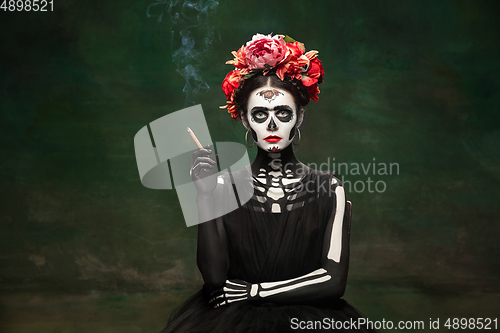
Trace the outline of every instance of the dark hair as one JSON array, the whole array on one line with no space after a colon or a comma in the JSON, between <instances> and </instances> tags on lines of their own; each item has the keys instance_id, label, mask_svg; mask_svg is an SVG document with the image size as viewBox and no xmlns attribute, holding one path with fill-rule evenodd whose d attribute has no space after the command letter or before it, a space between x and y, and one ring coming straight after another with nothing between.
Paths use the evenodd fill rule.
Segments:
<instances>
[{"instance_id":1,"label":"dark hair","mask_svg":"<svg viewBox=\"0 0 500 333\"><path fill-rule=\"evenodd\" d=\"M246 123L246 117L248 100L251 92L258 88L268 84L273 87L283 89L292 94L296 105L297 115L299 119L302 119L304 108L309 102L310 98L307 88L302 83L300 80L293 79L287 76L283 81L276 75L275 70L264 75L260 71L250 78L243 81L235 92L234 99L235 105L239 113L242 120Z\"/></svg>"}]
</instances>

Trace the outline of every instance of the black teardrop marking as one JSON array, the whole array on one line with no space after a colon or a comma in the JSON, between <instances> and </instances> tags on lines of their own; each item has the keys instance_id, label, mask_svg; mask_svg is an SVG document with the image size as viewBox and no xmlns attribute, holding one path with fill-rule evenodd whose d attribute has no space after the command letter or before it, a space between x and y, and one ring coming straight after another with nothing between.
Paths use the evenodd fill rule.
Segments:
<instances>
[{"instance_id":1,"label":"black teardrop marking","mask_svg":"<svg viewBox=\"0 0 500 333\"><path fill-rule=\"evenodd\" d=\"M257 142L258 140L257 141L257 136L256 132L252 129L251 130L251 134L254 141Z\"/></svg>"},{"instance_id":2,"label":"black teardrop marking","mask_svg":"<svg viewBox=\"0 0 500 333\"><path fill-rule=\"evenodd\" d=\"M289 138L288 140L292 140L293 136L294 137L296 130L296 126L295 126L291 129L290 133Z\"/></svg>"}]
</instances>

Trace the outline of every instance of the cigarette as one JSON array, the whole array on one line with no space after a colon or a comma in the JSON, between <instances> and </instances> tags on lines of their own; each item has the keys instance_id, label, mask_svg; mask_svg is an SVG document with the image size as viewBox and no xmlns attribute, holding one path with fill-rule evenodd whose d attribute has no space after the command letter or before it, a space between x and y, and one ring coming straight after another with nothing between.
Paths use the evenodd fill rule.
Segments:
<instances>
[{"instance_id":1,"label":"cigarette","mask_svg":"<svg viewBox=\"0 0 500 333\"><path fill-rule=\"evenodd\" d=\"M187 131L191 137L198 147L200 149L204 149L204 147L203 147L198 139L193 132L189 127L187 127Z\"/></svg>"}]
</instances>

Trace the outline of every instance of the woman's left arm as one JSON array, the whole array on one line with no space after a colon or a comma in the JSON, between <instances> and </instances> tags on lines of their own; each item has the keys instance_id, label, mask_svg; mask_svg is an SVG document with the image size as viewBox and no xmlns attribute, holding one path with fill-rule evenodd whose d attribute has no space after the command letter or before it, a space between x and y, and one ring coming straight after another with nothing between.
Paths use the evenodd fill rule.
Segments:
<instances>
[{"instance_id":1,"label":"woman's left arm","mask_svg":"<svg viewBox=\"0 0 500 333\"><path fill-rule=\"evenodd\" d=\"M347 278L349 258L349 245L351 210L350 204L346 200L343 187L336 178L332 178L331 185L332 192L336 194L332 198L333 208L325 232L322 255L322 267L308 274L287 280L254 284L239 280L227 280L225 286L219 291L214 293L210 303L215 307L238 301L264 299L270 302L284 302L288 303L301 302L307 302L331 298L340 298L344 294Z\"/></svg>"}]
</instances>

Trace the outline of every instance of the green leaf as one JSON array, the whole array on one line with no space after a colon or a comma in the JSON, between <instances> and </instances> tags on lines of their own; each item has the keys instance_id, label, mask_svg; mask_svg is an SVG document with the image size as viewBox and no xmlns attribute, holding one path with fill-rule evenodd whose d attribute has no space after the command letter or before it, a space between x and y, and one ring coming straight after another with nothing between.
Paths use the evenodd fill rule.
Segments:
<instances>
[{"instance_id":1,"label":"green leaf","mask_svg":"<svg viewBox=\"0 0 500 333\"><path fill-rule=\"evenodd\" d=\"M245 80L250 78L256 74L255 72L247 74L244 76L244 78Z\"/></svg>"},{"instance_id":2,"label":"green leaf","mask_svg":"<svg viewBox=\"0 0 500 333\"><path fill-rule=\"evenodd\" d=\"M285 35L284 40L286 43L292 43L296 41L291 37L287 35Z\"/></svg>"},{"instance_id":3,"label":"green leaf","mask_svg":"<svg viewBox=\"0 0 500 333\"><path fill-rule=\"evenodd\" d=\"M271 68L273 67L267 64L265 64L263 65L267 68Z\"/></svg>"}]
</instances>

